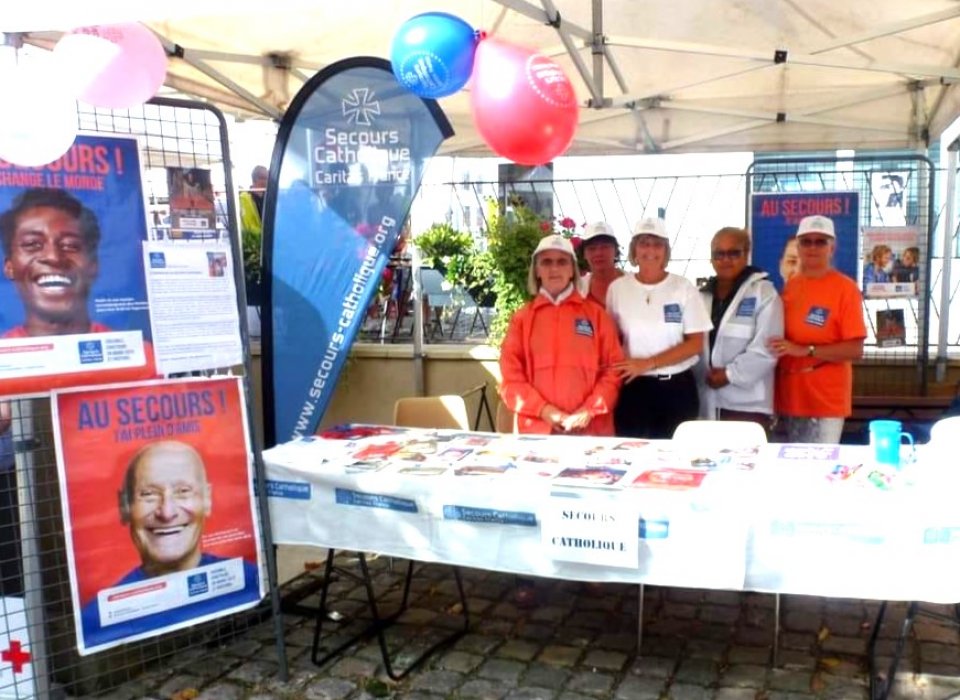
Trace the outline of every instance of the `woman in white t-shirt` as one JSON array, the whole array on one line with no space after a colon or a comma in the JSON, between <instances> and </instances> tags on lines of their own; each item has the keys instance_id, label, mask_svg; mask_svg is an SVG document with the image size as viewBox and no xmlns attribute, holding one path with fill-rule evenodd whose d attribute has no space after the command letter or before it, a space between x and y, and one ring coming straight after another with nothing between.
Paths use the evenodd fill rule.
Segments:
<instances>
[{"instance_id":1,"label":"woman in white t-shirt","mask_svg":"<svg viewBox=\"0 0 960 700\"><path fill-rule=\"evenodd\" d=\"M607 310L619 327L625 354L630 358L614 365L624 383L614 415L617 436L648 438L671 438L678 423L698 418L699 409L697 384L692 369L700 357L704 334L713 327L696 287L687 279L665 271L670 255L670 246L663 219L642 219L635 227L629 248L629 261L638 268L635 274L622 277L611 284L606 297Z\"/></svg>"}]
</instances>

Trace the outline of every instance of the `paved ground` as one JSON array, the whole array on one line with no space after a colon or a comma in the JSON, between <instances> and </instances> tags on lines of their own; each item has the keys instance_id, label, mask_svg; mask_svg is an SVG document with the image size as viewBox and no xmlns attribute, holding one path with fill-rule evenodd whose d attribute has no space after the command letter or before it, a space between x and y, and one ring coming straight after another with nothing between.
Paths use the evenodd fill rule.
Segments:
<instances>
[{"instance_id":1,"label":"paved ground","mask_svg":"<svg viewBox=\"0 0 960 700\"><path fill-rule=\"evenodd\" d=\"M774 596L768 595L650 587L645 590L642 655L636 656L638 587L610 584L593 591L573 582L539 580L540 605L524 611L514 605L515 578L509 575L471 570L464 571L471 621L470 631L451 647L437 653L400 683L387 679L375 639L353 645L338 659L318 669L310 660L313 622L297 616L285 616L289 679L280 681L272 620L262 623L221 649L188 649L144 676L104 696L117 700L148 699L257 700L278 699L347 700L387 697L420 700L492 698L566 700L756 700L859 699L868 697L865 649L878 605L874 602L783 596L780 666L771 665ZM893 698L945 698L960 696L960 641L956 628L921 617L908 643ZM447 567L417 567L408 610L399 624L388 631L388 643L399 667L459 624L456 589ZM335 643L344 639L360 624L353 616L364 612L363 589L343 575L331 586L332 608L347 615L348 622L327 626ZM386 607L400 599L401 562L391 571L385 558L372 563L377 588ZM880 654L889 655L906 606L894 605L892 620L881 629Z\"/></svg>"}]
</instances>

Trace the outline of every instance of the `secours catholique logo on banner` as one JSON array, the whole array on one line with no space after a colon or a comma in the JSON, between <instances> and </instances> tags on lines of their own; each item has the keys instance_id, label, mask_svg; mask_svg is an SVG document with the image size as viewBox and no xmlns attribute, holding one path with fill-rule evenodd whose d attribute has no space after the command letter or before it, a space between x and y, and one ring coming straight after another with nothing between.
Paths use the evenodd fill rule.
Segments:
<instances>
[{"instance_id":1,"label":"secours catholique logo on banner","mask_svg":"<svg viewBox=\"0 0 960 700\"><path fill-rule=\"evenodd\" d=\"M330 400L344 362L380 280L422 176L424 162L453 131L435 101L422 99L398 85L387 60L362 56L333 64L311 79L298 94L281 123L272 161L264 215L264 257L267 301L264 321L265 423L268 445L314 432Z\"/></svg>"}]
</instances>

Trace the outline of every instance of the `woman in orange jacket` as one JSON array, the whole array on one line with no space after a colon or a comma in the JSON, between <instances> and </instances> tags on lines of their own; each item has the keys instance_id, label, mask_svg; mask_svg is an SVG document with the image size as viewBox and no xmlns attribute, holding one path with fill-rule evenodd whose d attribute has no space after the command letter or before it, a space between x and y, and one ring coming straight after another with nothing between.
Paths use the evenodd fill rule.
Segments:
<instances>
[{"instance_id":1,"label":"woman in orange jacket","mask_svg":"<svg viewBox=\"0 0 960 700\"><path fill-rule=\"evenodd\" d=\"M520 433L614 435L613 413L621 383L612 365L624 359L616 327L606 311L585 299L578 288L579 277L574 250L569 240L556 234L541 239L532 257L527 287L534 298L514 314L501 347L500 365L502 377L500 395L504 403L517 417L517 428Z\"/></svg>"}]
</instances>

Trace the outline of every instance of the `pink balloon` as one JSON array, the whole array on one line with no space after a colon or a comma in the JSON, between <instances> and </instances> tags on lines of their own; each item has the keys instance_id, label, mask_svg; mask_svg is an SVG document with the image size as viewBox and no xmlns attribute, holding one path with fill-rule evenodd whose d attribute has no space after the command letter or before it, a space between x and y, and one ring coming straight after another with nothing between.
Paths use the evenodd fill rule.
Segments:
<instances>
[{"instance_id":1,"label":"pink balloon","mask_svg":"<svg viewBox=\"0 0 960 700\"><path fill-rule=\"evenodd\" d=\"M552 60L532 50L487 37L479 43L475 57L471 88L471 103L474 122L479 133L493 151L520 164L539 165L548 162L565 151L573 140L578 122L578 106L573 86L561 67Z\"/></svg>"},{"instance_id":2,"label":"pink balloon","mask_svg":"<svg viewBox=\"0 0 960 700\"><path fill-rule=\"evenodd\" d=\"M167 58L160 40L149 30L137 22L79 28L63 36L54 48L54 54L69 77L77 98L94 106L115 109L131 108L144 103L152 97L163 83L166 74Z\"/></svg>"}]
</instances>

